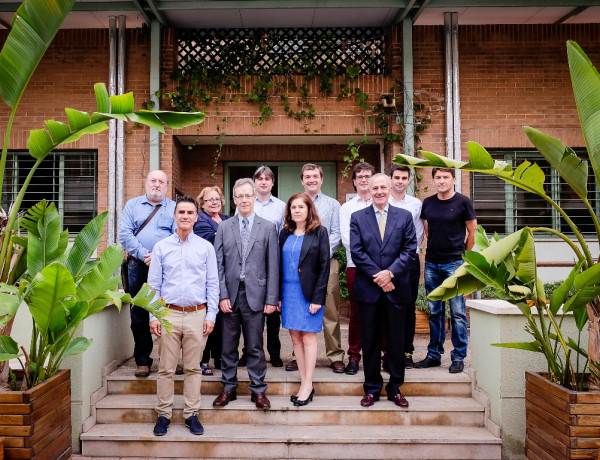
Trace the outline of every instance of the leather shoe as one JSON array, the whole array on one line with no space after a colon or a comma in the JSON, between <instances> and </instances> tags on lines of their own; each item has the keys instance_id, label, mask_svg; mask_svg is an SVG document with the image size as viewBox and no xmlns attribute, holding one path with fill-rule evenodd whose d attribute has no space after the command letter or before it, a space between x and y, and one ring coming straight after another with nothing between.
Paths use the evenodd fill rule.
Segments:
<instances>
[{"instance_id":1,"label":"leather shoe","mask_svg":"<svg viewBox=\"0 0 600 460\"><path fill-rule=\"evenodd\" d=\"M425 368L438 367L442 364L440 359L433 359L428 356L423 360L415 363L414 366L416 368Z\"/></svg>"},{"instance_id":2,"label":"leather shoe","mask_svg":"<svg viewBox=\"0 0 600 460\"><path fill-rule=\"evenodd\" d=\"M185 425L189 427L191 433L195 435L201 435L204 433L204 429L202 425L198 419L196 415L191 416L185 420Z\"/></svg>"},{"instance_id":3,"label":"leather shoe","mask_svg":"<svg viewBox=\"0 0 600 460\"><path fill-rule=\"evenodd\" d=\"M269 409L271 406L269 399L266 396L264 392L262 393L256 393L252 392L251 397L251 401L255 403L256 407L260 409Z\"/></svg>"},{"instance_id":4,"label":"leather shoe","mask_svg":"<svg viewBox=\"0 0 600 460\"><path fill-rule=\"evenodd\" d=\"M144 365L140 365L136 367L135 376L138 377L148 377L150 373L150 366Z\"/></svg>"},{"instance_id":5,"label":"leather shoe","mask_svg":"<svg viewBox=\"0 0 600 460\"><path fill-rule=\"evenodd\" d=\"M415 364L412 358L412 354L410 353L405 353L404 364L406 369L414 368Z\"/></svg>"},{"instance_id":6,"label":"leather shoe","mask_svg":"<svg viewBox=\"0 0 600 460\"><path fill-rule=\"evenodd\" d=\"M373 405L377 400L378 402L380 398L379 394L376 394L366 393L363 397L360 403L362 407L369 407Z\"/></svg>"},{"instance_id":7,"label":"leather shoe","mask_svg":"<svg viewBox=\"0 0 600 460\"><path fill-rule=\"evenodd\" d=\"M344 373L345 371L345 366L343 362L344 361L336 361L332 362L330 367L331 367L334 373Z\"/></svg>"},{"instance_id":8,"label":"leather shoe","mask_svg":"<svg viewBox=\"0 0 600 460\"><path fill-rule=\"evenodd\" d=\"M282 359L278 356L274 357L271 357L270 361L272 366L275 367L283 367L283 363Z\"/></svg>"},{"instance_id":9,"label":"leather shoe","mask_svg":"<svg viewBox=\"0 0 600 460\"><path fill-rule=\"evenodd\" d=\"M394 404L400 407L405 408L409 407L409 403L408 402L403 395L399 392L394 396L388 394L387 399L394 402Z\"/></svg>"},{"instance_id":10,"label":"leather shoe","mask_svg":"<svg viewBox=\"0 0 600 460\"><path fill-rule=\"evenodd\" d=\"M235 391L229 391L223 390L220 394L213 402L213 406L216 407L223 407L227 405L230 401L233 401L237 399L237 395Z\"/></svg>"},{"instance_id":11,"label":"leather shoe","mask_svg":"<svg viewBox=\"0 0 600 460\"><path fill-rule=\"evenodd\" d=\"M358 373L359 367L359 362L357 361L350 361L346 367L345 369L345 373L349 375L355 375Z\"/></svg>"},{"instance_id":12,"label":"leather shoe","mask_svg":"<svg viewBox=\"0 0 600 460\"><path fill-rule=\"evenodd\" d=\"M293 360L285 366L285 370L288 371L297 371L298 369L297 361L295 359Z\"/></svg>"},{"instance_id":13,"label":"leather shoe","mask_svg":"<svg viewBox=\"0 0 600 460\"><path fill-rule=\"evenodd\" d=\"M452 373L459 373L463 372L464 368L464 364L462 360L455 360L454 362L453 360L449 368L449 372Z\"/></svg>"}]
</instances>

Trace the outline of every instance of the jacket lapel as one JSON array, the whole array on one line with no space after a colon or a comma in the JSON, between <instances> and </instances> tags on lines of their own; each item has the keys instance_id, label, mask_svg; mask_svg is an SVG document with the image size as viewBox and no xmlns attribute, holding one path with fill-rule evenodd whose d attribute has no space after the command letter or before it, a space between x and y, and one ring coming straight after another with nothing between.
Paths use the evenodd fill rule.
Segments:
<instances>
[{"instance_id":1,"label":"jacket lapel","mask_svg":"<svg viewBox=\"0 0 600 460\"><path fill-rule=\"evenodd\" d=\"M242 255L241 239L240 228L240 224L239 217L240 216L236 215L232 218L233 224L233 233L235 241L236 244L238 249L239 255L241 261Z\"/></svg>"},{"instance_id":2,"label":"jacket lapel","mask_svg":"<svg viewBox=\"0 0 600 460\"><path fill-rule=\"evenodd\" d=\"M373 234L373 239L378 242L380 246L382 243L381 237L377 220L377 218L373 209L372 205L367 208L366 216L368 225L370 229Z\"/></svg>"},{"instance_id":3,"label":"jacket lapel","mask_svg":"<svg viewBox=\"0 0 600 460\"><path fill-rule=\"evenodd\" d=\"M392 232L396 225L396 221L398 218L398 214L392 205L388 206L388 210L385 230L384 237L382 244L382 249L389 242Z\"/></svg>"},{"instance_id":4,"label":"jacket lapel","mask_svg":"<svg viewBox=\"0 0 600 460\"><path fill-rule=\"evenodd\" d=\"M260 219L259 217L255 215L254 220L249 238L247 250L248 255L249 254L251 250L253 244L256 239L257 235L260 230ZM240 246L241 248L241 244L240 242Z\"/></svg>"},{"instance_id":5,"label":"jacket lapel","mask_svg":"<svg viewBox=\"0 0 600 460\"><path fill-rule=\"evenodd\" d=\"M308 253L309 249L312 245L313 240L316 236L316 233L305 233L304 238L302 245L300 254L299 263L298 265L300 265Z\"/></svg>"}]
</instances>

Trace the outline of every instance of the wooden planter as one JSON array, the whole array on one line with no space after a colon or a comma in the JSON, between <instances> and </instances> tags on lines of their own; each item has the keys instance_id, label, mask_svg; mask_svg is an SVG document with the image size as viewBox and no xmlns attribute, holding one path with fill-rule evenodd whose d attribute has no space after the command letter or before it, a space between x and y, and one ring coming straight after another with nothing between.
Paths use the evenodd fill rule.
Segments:
<instances>
[{"instance_id":1,"label":"wooden planter","mask_svg":"<svg viewBox=\"0 0 600 460\"><path fill-rule=\"evenodd\" d=\"M416 310L416 314L415 333L425 334L429 334L429 314L421 310Z\"/></svg>"},{"instance_id":2,"label":"wooden planter","mask_svg":"<svg viewBox=\"0 0 600 460\"><path fill-rule=\"evenodd\" d=\"M526 456L529 460L592 459L598 459L598 448L595 444L600 441L600 392L580 392L572 391L551 382L543 375L531 372L526 372L526 435L525 444Z\"/></svg>"},{"instance_id":3,"label":"wooden planter","mask_svg":"<svg viewBox=\"0 0 600 460\"><path fill-rule=\"evenodd\" d=\"M62 370L55 376L27 391L0 392L0 434L4 439L4 459L23 459L56 460L70 458L72 454L71 441L71 389L70 370Z\"/></svg>"}]
</instances>

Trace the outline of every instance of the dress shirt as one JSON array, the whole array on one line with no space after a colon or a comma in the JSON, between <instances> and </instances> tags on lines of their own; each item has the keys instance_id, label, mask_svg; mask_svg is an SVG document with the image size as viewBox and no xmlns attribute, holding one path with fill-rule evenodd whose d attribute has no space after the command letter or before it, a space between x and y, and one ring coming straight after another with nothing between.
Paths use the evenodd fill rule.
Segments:
<instances>
[{"instance_id":1,"label":"dress shirt","mask_svg":"<svg viewBox=\"0 0 600 460\"><path fill-rule=\"evenodd\" d=\"M218 310L219 292L219 286L217 262L215 251L211 244L193 233L188 235L184 243L176 233L158 242L155 246L148 275L148 283L156 292L158 297L162 297L167 304L172 304L184 307L207 303L207 311L206 320L215 322ZM150 315L150 321L157 319Z\"/></svg>"},{"instance_id":2,"label":"dress shirt","mask_svg":"<svg viewBox=\"0 0 600 460\"><path fill-rule=\"evenodd\" d=\"M351 214L354 212L365 208L372 204L372 199L370 198L366 201L357 195L342 205L340 209L340 225L341 239L346 251L347 267L356 267L351 258L350 243L350 222Z\"/></svg>"},{"instance_id":3,"label":"dress shirt","mask_svg":"<svg viewBox=\"0 0 600 460\"><path fill-rule=\"evenodd\" d=\"M278 235L283 225L283 217L286 207L286 203L276 197L275 198L272 194L266 202L262 202L257 195L254 208L254 212L259 216L275 224Z\"/></svg>"},{"instance_id":4,"label":"dress shirt","mask_svg":"<svg viewBox=\"0 0 600 460\"><path fill-rule=\"evenodd\" d=\"M424 238L424 226L423 221L420 217L421 213L422 203L418 198L405 194L404 199L400 201L396 200L391 194L389 198L389 204L409 211L412 215L416 233L417 241L417 253L419 250Z\"/></svg>"},{"instance_id":5,"label":"dress shirt","mask_svg":"<svg viewBox=\"0 0 600 460\"><path fill-rule=\"evenodd\" d=\"M175 202L165 197L161 202L161 207L153 217L137 236L134 235L154 209L154 205L150 203L145 194L127 201L122 214L119 231L119 241L128 254L144 262L146 254L151 253L156 243L166 237L174 233L176 229L176 224L174 218L175 206Z\"/></svg>"},{"instance_id":6,"label":"dress shirt","mask_svg":"<svg viewBox=\"0 0 600 460\"><path fill-rule=\"evenodd\" d=\"M330 257L333 257L336 250L340 245L341 241L339 213L341 207L338 201L320 192L313 201L320 219L323 226L327 229L330 243Z\"/></svg>"},{"instance_id":7,"label":"dress shirt","mask_svg":"<svg viewBox=\"0 0 600 460\"><path fill-rule=\"evenodd\" d=\"M373 207L377 221L377 223L379 223L382 217L382 215L379 208L374 205L373 206ZM389 206L389 202L383 209L385 217L387 218Z\"/></svg>"},{"instance_id":8,"label":"dress shirt","mask_svg":"<svg viewBox=\"0 0 600 460\"><path fill-rule=\"evenodd\" d=\"M255 215L257 214L253 213L249 216L245 218L248 219L248 234L250 235L251 233ZM239 225L240 235L241 235L243 227L243 217L240 215L238 215L239 219Z\"/></svg>"}]
</instances>

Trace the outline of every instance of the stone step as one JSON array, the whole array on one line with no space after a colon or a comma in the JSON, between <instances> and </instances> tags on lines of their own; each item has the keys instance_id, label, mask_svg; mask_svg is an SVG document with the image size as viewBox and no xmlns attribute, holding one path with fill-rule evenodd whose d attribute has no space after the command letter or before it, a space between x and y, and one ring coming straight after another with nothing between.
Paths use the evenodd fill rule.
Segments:
<instances>
[{"instance_id":1,"label":"stone step","mask_svg":"<svg viewBox=\"0 0 600 460\"><path fill-rule=\"evenodd\" d=\"M313 402L304 407L294 407L288 397L280 395L270 395L271 411L258 410L247 395L241 396L224 408L212 408L212 397L204 396L199 418L203 424L224 424L303 425L437 425L460 426L484 426L484 408L472 398L419 396L409 398L410 408L400 409L384 397L371 408L360 407L360 396L322 396L317 393ZM155 411L156 395L108 395L96 404L96 419L98 424L154 422L157 416ZM183 423L183 396L176 395L174 400L173 423Z\"/></svg>"},{"instance_id":2,"label":"stone step","mask_svg":"<svg viewBox=\"0 0 600 460\"><path fill-rule=\"evenodd\" d=\"M482 427L433 426L398 426L392 425L364 426L359 423L348 426L280 426L276 428L250 424L205 424L205 435L194 437L182 423L172 423L166 436L156 437L152 434L153 423L133 423L129 424L98 424L82 436L82 455L93 457L126 457L195 458L213 459L222 458L238 459L261 458L329 459L334 458L357 459L363 458L398 459L501 459L501 441Z\"/></svg>"},{"instance_id":3,"label":"stone step","mask_svg":"<svg viewBox=\"0 0 600 460\"><path fill-rule=\"evenodd\" d=\"M450 374L446 368L433 368L431 369L410 369L406 371L405 384L400 388L405 396L446 396L471 397L472 383L466 373ZM346 395L363 396L362 384L364 379L362 372L352 376L332 373L329 368L316 368L313 381L316 393L320 395ZM156 394L156 385L157 373L153 371L148 378L135 378L131 369L123 367L116 370L107 377L107 390L109 394ZM267 373L268 395L283 395L288 397L296 392L299 386L299 372L287 372L282 369L274 369L270 368ZM206 395L218 395L222 389L220 371L215 370L215 376L203 376L202 393ZM239 385L237 394L249 394L247 371L243 368L238 371ZM175 394L183 394L183 375L175 375ZM383 373L384 382L388 377L388 373Z\"/></svg>"}]
</instances>

